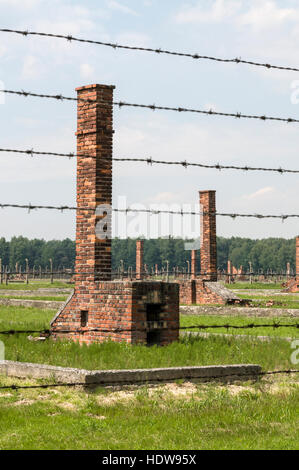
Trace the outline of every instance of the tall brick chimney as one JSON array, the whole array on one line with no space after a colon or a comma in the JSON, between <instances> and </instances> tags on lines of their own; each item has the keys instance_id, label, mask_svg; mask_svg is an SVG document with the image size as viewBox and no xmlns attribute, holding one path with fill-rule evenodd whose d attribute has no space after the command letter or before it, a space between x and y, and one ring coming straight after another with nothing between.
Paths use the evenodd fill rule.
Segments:
<instances>
[{"instance_id":1,"label":"tall brick chimney","mask_svg":"<svg viewBox=\"0 0 299 470\"><path fill-rule=\"evenodd\" d=\"M200 209L201 213L209 213L201 216L201 246L200 250L201 272L201 277L206 280L217 281L217 253L216 230L216 191L200 191Z\"/></svg>"},{"instance_id":2,"label":"tall brick chimney","mask_svg":"<svg viewBox=\"0 0 299 470\"><path fill-rule=\"evenodd\" d=\"M96 234L96 224L102 220L106 213L102 210L102 215L96 215L94 211L99 205L106 205L111 207L112 201L112 164L113 114L113 86L99 85L90 85L76 89L78 98L84 100L92 100L92 102L78 101L77 152L77 206L92 209L77 212L76 235L76 273L76 286L82 286L82 282L111 279L111 213L107 213L100 238ZM96 271L99 274L88 274ZM105 223L107 230L105 236Z\"/></svg>"},{"instance_id":3,"label":"tall brick chimney","mask_svg":"<svg viewBox=\"0 0 299 470\"><path fill-rule=\"evenodd\" d=\"M74 291L52 320L51 325L51 334L53 338L69 338L82 343L90 344L94 342L110 340L146 344L168 344L179 339L179 287L177 283L145 282L126 280L111 281L111 225L112 181L112 143L113 131L112 126L113 86L98 85L77 88L78 97L77 166L77 204L76 247L76 271ZM139 268L142 275L142 250L140 246Z\"/></svg>"},{"instance_id":4,"label":"tall brick chimney","mask_svg":"<svg viewBox=\"0 0 299 470\"><path fill-rule=\"evenodd\" d=\"M192 279L196 279L196 275L197 261L197 250L192 250L191 253L191 277Z\"/></svg>"},{"instance_id":5,"label":"tall brick chimney","mask_svg":"<svg viewBox=\"0 0 299 470\"><path fill-rule=\"evenodd\" d=\"M144 241L142 240L137 240L136 243L136 279L138 280L142 280L143 276L143 259Z\"/></svg>"}]
</instances>

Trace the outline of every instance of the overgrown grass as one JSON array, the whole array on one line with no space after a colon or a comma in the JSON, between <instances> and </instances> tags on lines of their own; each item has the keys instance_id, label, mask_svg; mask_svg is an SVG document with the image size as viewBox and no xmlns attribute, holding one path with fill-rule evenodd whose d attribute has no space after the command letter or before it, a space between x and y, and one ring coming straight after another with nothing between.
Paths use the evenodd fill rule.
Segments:
<instances>
[{"instance_id":1,"label":"overgrown grass","mask_svg":"<svg viewBox=\"0 0 299 470\"><path fill-rule=\"evenodd\" d=\"M40 309L20 306L21 307L5 306L0 305L0 330L11 329L18 329L20 330L25 329L48 329L50 322L54 315L53 310Z\"/></svg>"},{"instance_id":2,"label":"overgrown grass","mask_svg":"<svg viewBox=\"0 0 299 470\"><path fill-rule=\"evenodd\" d=\"M286 324L298 324L298 318L278 317L273 317L269 318L265 317L236 317L220 315L207 316L205 315L181 315L181 326L186 327L196 325L224 325L228 324L236 326L242 326L250 324L267 324L271 325L275 323ZM237 329L230 328L204 329L192 329L192 331L201 331L220 334L226 333L238 335L264 336L283 337L292 337L294 338L299 337L298 328L294 327L283 327L275 328L261 327L259 328Z\"/></svg>"},{"instance_id":3,"label":"overgrown grass","mask_svg":"<svg viewBox=\"0 0 299 470\"><path fill-rule=\"evenodd\" d=\"M89 369L120 369L162 367L197 365L254 363L259 364L266 369L285 368L291 368L290 358L292 351L290 344L286 341L278 337L267 343L254 338L254 334L269 334L281 331L269 329L265 330L256 329L248 331L248 339L227 338L215 335L209 338L183 338L178 342L165 347L151 347L122 344L110 342L81 346L71 341L55 341L48 339L43 342L32 342L28 340L26 334L8 335L0 335L0 339L5 343L5 359L24 362L32 362ZM48 329L50 321L53 317L53 311L22 307L0 307L0 330L15 329ZM252 323L252 318L247 319L241 318L183 316L181 324L187 326L191 324L203 324L235 322L237 324ZM292 336L293 328L282 332L284 336ZM268 319L255 318L254 322L264 321L271 323ZM294 320L283 318L283 322L294 322ZM237 331L243 333L248 330ZM223 332L227 332L226 328Z\"/></svg>"},{"instance_id":4,"label":"overgrown grass","mask_svg":"<svg viewBox=\"0 0 299 470\"><path fill-rule=\"evenodd\" d=\"M238 289L242 290L243 289L245 290L250 289L248 290L253 290L258 289L256 290L267 289L265 290L271 289L278 290L282 288L282 284L280 283L265 283L255 282L251 284L250 283L242 282L235 282L237 283L229 284L225 284L225 286L229 289Z\"/></svg>"},{"instance_id":5,"label":"overgrown grass","mask_svg":"<svg viewBox=\"0 0 299 470\"><path fill-rule=\"evenodd\" d=\"M282 296L278 295L270 296L272 295L253 295L241 294L238 296L242 299L250 299L254 301L252 305L262 308L276 308L295 309L299 309L299 297L297 296L286 295ZM271 307L266 305L269 301L273 301L274 303Z\"/></svg>"},{"instance_id":6,"label":"overgrown grass","mask_svg":"<svg viewBox=\"0 0 299 470\"><path fill-rule=\"evenodd\" d=\"M271 383L264 381L256 384L248 383L226 387L214 384L185 385L153 388L143 387L138 390L118 393L100 390L92 393L69 389L15 391L0 393L0 448L14 450L42 449L46 450L83 449L105 450L144 449L150 450L233 449L297 449L299 436L298 416L299 390L298 385L285 382L280 377L279 382ZM2 383L11 383L11 379L4 379Z\"/></svg>"},{"instance_id":7,"label":"overgrown grass","mask_svg":"<svg viewBox=\"0 0 299 470\"><path fill-rule=\"evenodd\" d=\"M74 284L64 283L66 282L54 281L52 284L48 281L42 282L44 281L30 281L30 283L29 284L23 283L9 283L8 285L4 284L0 284L0 290L36 290L42 288L63 288L72 289L74 286Z\"/></svg>"},{"instance_id":8,"label":"overgrown grass","mask_svg":"<svg viewBox=\"0 0 299 470\"><path fill-rule=\"evenodd\" d=\"M0 295L0 299L7 299L26 300L32 300L51 301L63 301L67 299L69 297L65 296L31 296L25 295L27 296L9 295Z\"/></svg>"}]
</instances>

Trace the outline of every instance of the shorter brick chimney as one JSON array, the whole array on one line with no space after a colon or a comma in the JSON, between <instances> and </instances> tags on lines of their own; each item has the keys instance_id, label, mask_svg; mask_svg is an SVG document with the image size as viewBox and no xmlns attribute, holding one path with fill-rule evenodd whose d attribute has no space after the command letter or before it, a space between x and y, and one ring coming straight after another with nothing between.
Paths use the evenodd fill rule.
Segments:
<instances>
[{"instance_id":1,"label":"shorter brick chimney","mask_svg":"<svg viewBox=\"0 0 299 470\"><path fill-rule=\"evenodd\" d=\"M200 258L201 264L201 277L206 280L213 281L217 281L217 252L216 229L216 191L200 191L200 198L201 224Z\"/></svg>"}]
</instances>

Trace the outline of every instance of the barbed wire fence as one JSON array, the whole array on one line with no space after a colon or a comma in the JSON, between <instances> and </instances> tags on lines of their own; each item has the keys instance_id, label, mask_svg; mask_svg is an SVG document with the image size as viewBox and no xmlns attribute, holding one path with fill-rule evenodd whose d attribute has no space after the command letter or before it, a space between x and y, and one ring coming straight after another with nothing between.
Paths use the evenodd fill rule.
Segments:
<instances>
[{"instance_id":1,"label":"barbed wire fence","mask_svg":"<svg viewBox=\"0 0 299 470\"><path fill-rule=\"evenodd\" d=\"M150 166L157 164L166 165L176 165L181 166L187 169L189 167L196 167L208 169L227 170L231 170L254 171L273 172L281 174L287 173L298 174L299 170L278 168L252 167L248 165L244 166L230 165L225 165L218 163L212 165L186 161L187 160L179 161L156 160L151 157L145 158L123 158L113 157L111 161L123 162L146 163ZM38 156L55 156L66 157L69 159L73 159L78 157L83 158L96 158L94 155L76 154L74 152L64 153L60 153L47 151L35 151L32 147L31 149L23 150L0 148L0 152L23 154L31 157Z\"/></svg>"},{"instance_id":2,"label":"barbed wire fence","mask_svg":"<svg viewBox=\"0 0 299 470\"><path fill-rule=\"evenodd\" d=\"M123 101L118 101L111 103L115 106L122 108L124 107L148 109L154 111L171 111L181 113L190 113L214 116L229 117L240 119L248 119L264 121L276 121L286 123L299 123L299 119L282 117L268 116L264 114L262 115L251 115L238 112L234 113L215 111L213 109L207 110L191 108L163 106L154 104L149 104L131 103ZM43 98L50 99L54 99L62 102L66 100L78 102L93 103L94 100L78 98L76 97L67 97L61 94L43 94L30 92L22 90L13 90L1 89L0 93L13 94L18 96ZM101 106L108 106L104 101Z\"/></svg>"},{"instance_id":3,"label":"barbed wire fence","mask_svg":"<svg viewBox=\"0 0 299 470\"><path fill-rule=\"evenodd\" d=\"M24 37L35 36L64 39L70 42L80 42L109 47L115 49L123 49L182 57L198 60L207 60L225 63L243 64L271 69L299 72L299 68L283 66L245 60L241 58L226 59L217 57L166 50L124 45L74 37L75 36L40 32L15 30L1 28L0 32L18 34ZM289 117L271 116L264 114L249 114L238 112L222 112L218 111L174 106L165 106L153 104L145 104L116 101L112 104L120 109L125 107L132 108L148 109L154 111L168 111L182 113L189 113L210 116L229 117L239 119L246 119L264 121L274 121L288 124L293 123L299 123L299 119ZM249 165L225 165L218 163L213 165L186 161L172 161L160 160L149 158L113 158L114 161L135 163L142 162L151 165L177 165L184 168L195 167L219 170L259 171L268 172L298 174L299 170L278 168L253 167ZM283 221L292 218L298 218L299 214L250 214L215 212L176 211L128 208L124 209L113 208L112 211L122 213L146 213L150 215L170 214L175 215L209 215L236 218L279 219ZM299 328L299 324L283 324L274 322L270 324L260 324L234 325L230 324L216 325L193 325L186 327L179 327L180 330L232 328L234 329L271 328ZM27 209L28 213L38 209L63 211L97 211L88 207L74 207L66 205L57 206L45 205L0 203L0 208L14 208ZM4 89L0 92L19 96L52 99L59 101L69 101L91 103L95 101L65 96L61 94L44 94L19 90L10 90ZM26 150L7 149L1 148L0 152L7 152L25 154L31 157L35 155L62 156L70 159L78 157L75 153L41 152L32 149ZM15 384L7 386L1 386L0 389L11 389L16 390L30 388L69 387L99 385L98 381L96 384L87 383L49 384L26 386L19 386ZM0 335L37 334L50 335L50 330L2 330ZM112 329L89 328L87 332L105 332L146 331L146 329L126 329L118 328ZM290 370L270 371L253 374L257 376L299 373L299 370ZM78 330L59 330L59 333L72 334L85 333L84 329ZM87 158L94 158L94 156L83 155ZM81 275L90 273L78 273Z\"/></svg>"},{"instance_id":4,"label":"barbed wire fence","mask_svg":"<svg viewBox=\"0 0 299 470\"><path fill-rule=\"evenodd\" d=\"M149 52L161 55L168 55L188 58L196 60L206 60L223 63L232 64L242 64L270 69L272 69L299 72L299 68L286 66L274 65L266 63L245 60L240 57L226 59L213 56L202 55L197 53L187 53L168 50L160 48L150 48L138 46L131 46L115 43L99 41L89 39L79 38L69 34L66 35L43 32L38 32L26 30L5 29L1 27L0 32L18 34L24 37L33 36L47 37L51 38L64 39L70 42L77 42L90 44L104 46L114 49L121 49L144 52Z\"/></svg>"}]
</instances>

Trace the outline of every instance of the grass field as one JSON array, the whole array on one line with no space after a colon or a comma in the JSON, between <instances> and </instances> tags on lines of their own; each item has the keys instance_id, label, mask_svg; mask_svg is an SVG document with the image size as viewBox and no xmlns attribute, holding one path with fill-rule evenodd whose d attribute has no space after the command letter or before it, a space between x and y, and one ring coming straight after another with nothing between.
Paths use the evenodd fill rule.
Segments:
<instances>
[{"instance_id":1,"label":"grass field","mask_svg":"<svg viewBox=\"0 0 299 470\"><path fill-rule=\"evenodd\" d=\"M61 288L71 289L75 286L73 284L65 283L66 282L55 281L51 284L50 282L46 281L45 282L41 281L30 281L30 283L29 284L23 283L9 283L8 285L4 284L0 284L0 290L30 290L28 291L40 289Z\"/></svg>"},{"instance_id":2,"label":"grass field","mask_svg":"<svg viewBox=\"0 0 299 470\"><path fill-rule=\"evenodd\" d=\"M298 449L299 388L297 375L264 376L260 381L222 385L218 383L196 384L178 382L157 387L124 388L120 391L99 388L90 392L77 388L65 388L25 390L0 390L0 449L110 449L116 450L129 449L168 450L183 449ZM25 334L5 336L0 334L0 340L4 342L6 359L27 362L32 362L89 369L121 369L199 365L253 363L261 365L264 370L292 369L297 368L290 361L293 350L287 341L278 336L269 342L260 342L253 334L279 334L291 336L292 329L284 330L261 329L249 330L248 340L218 335L207 338L183 338L178 342L162 348L120 344L109 342L80 347L77 343L47 340L43 342L30 342ZM54 314L53 310L44 310L33 308L0 306L0 330L13 329L44 329L49 327L49 323ZM251 323L253 318L181 316L182 325L202 323ZM45 383L31 380L24 381L0 376L0 386L13 384L26 385ZM254 322L272 323L273 319L254 318ZM284 317L283 322L295 321Z\"/></svg>"},{"instance_id":3,"label":"grass field","mask_svg":"<svg viewBox=\"0 0 299 470\"><path fill-rule=\"evenodd\" d=\"M261 364L265 369L286 368L291 368L290 357L292 352L290 344L286 341L278 337L269 342L264 343L250 335L247 339L226 338L218 335L208 338L182 338L180 342L162 348L158 347L134 346L109 342L87 346L65 341L54 342L50 339L43 342L30 342L25 334L5 336L0 334L0 340L4 341L5 347L6 359L25 362L32 362L89 369L122 369L197 365L252 363ZM0 329L44 329L49 327L49 323L53 316L53 311L22 307L0 307ZM198 320L191 316L182 318L182 324L206 323L225 322L226 318L202 317ZM229 318L229 321L242 323L244 319ZM264 333L262 329L256 329L256 334ZM267 333L279 331L280 330L267 329ZM292 330L288 331L288 337ZM268 318L267 323L271 323Z\"/></svg>"},{"instance_id":4,"label":"grass field","mask_svg":"<svg viewBox=\"0 0 299 470\"><path fill-rule=\"evenodd\" d=\"M224 325L228 324L236 326L242 326L252 324L267 324L271 325L275 323L282 324L288 324L293 325L299 324L299 318L273 317L269 318L265 317L236 317L220 315L207 316L203 315L181 315L181 326L187 327L194 325ZM192 331L203 331L217 334L224 333L239 335L263 336L284 337L289 337L296 338L299 336L298 332L298 328L283 327L277 328L259 327L261 328L235 329L231 328L207 329L203 330L192 329Z\"/></svg>"},{"instance_id":5,"label":"grass field","mask_svg":"<svg viewBox=\"0 0 299 470\"><path fill-rule=\"evenodd\" d=\"M25 295L27 296L15 295L0 295L0 299L13 299L28 300L32 300L51 301L63 301L67 299L69 297L65 296L31 296Z\"/></svg>"},{"instance_id":6,"label":"grass field","mask_svg":"<svg viewBox=\"0 0 299 470\"><path fill-rule=\"evenodd\" d=\"M0 449L105 449L109 450L136 449L158 450L165 449L173 450L178 449L298 449L299 429L298 423L299 409L299 388L290 377L281 376L274 380L265 378L256 383L250 382L231 385L203 384L171 384L154 388L144 387L132 390L115 391L99 389L91 394L81 390L64 388L41 390L0 391ZM2 379L2 384L12 384L12 379Z\"/></svg>"},{"instance_id":7,"label":"grass field","mask_svg":"<svg viewBox=\"0 0 299 470\"><path fill-rule=\"evenodd\" d=\"M259 289L272 290L278 290L282 288L282 284L280 283L266 283L254 282L251 284L248 282L235 282L237 283L229 284L225 284L225 288L226 287L233 290L236 289L236 290L241 289L247 290L247 289L251 290L256 289L261 290Z\"/></svg>"},{"instance_id":8,"label":"grass field","mask_svg":"<svg viewBox=\"0 0 299 470\"><path fill-rule=\"evenodd\" d=\"M237 294L242 299L249 299L253 300L252 305L256 307L263 308L278 308L295 309L299 309L299 297L294 295L282 296L284 295L267 295L265 298L265 295L255 295ZM271 300L274 304L270 306L266 304Z\"/></svg>"}]
</instances>

